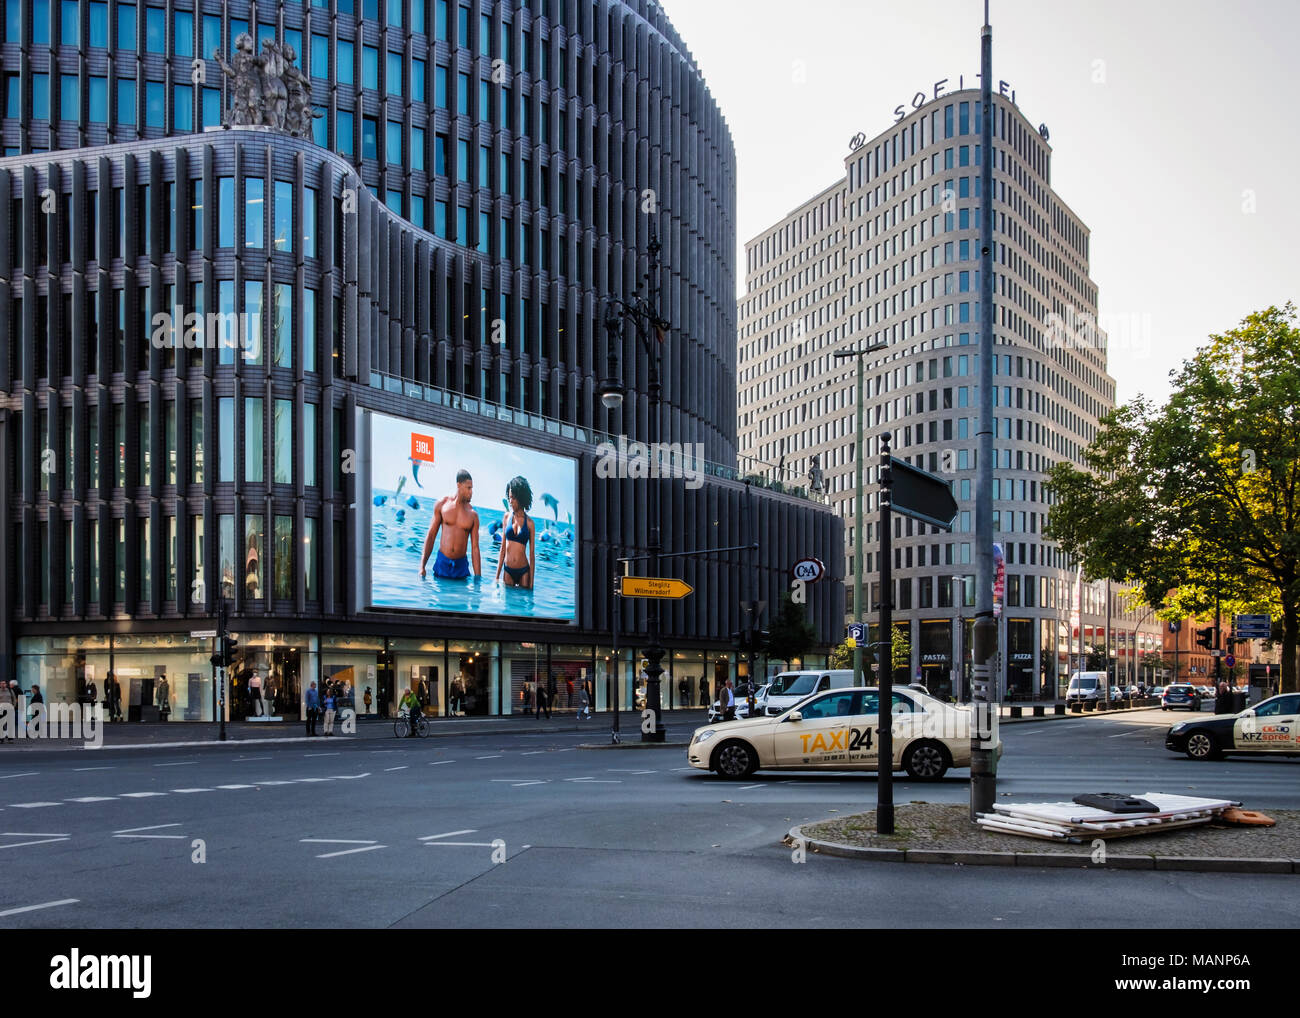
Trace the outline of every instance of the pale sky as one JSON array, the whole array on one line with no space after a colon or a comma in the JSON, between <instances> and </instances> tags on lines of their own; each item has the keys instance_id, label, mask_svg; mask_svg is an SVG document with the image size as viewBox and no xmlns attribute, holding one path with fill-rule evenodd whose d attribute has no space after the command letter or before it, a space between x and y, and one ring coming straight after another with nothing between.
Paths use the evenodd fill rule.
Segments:
<instances>
[{"instance_id":1,"label":"pale sky","mask_svg":"<svg viewBox=\"0 0 1300 1018\"><path fill-rule=\"evenodd\" d=\"M1300 299L1300 119L1296 112L1295 46L1300 37L1300 4L1292 0L1241 0L1234 4L1204 0L991 0L994 76L1015 87L1017 104L1031 124L1049 127L1053 189L1091 230L1091 274L1099 293L1099 313L1130 324L1133 342L1112 341L1108 365L1121 403L1142 392L1162 402L1170 392L1168 374L1212 334L1232 328L1253 310ZM870 139L894 123L893 109L943 78L978 85L983 0L660 0L694 56L733 133L738 163L738 279L743 289L743 244L842 175L849 139L860 130Z\"/></svg>"}]
</instances>

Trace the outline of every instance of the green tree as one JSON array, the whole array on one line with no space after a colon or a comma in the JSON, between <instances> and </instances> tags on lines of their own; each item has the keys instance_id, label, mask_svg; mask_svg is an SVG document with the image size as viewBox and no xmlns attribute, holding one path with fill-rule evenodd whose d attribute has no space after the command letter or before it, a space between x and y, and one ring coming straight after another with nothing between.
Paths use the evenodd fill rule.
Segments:
<instances>
[{"instance_id":1,"label":"green tree","mask_svg":"<svg viewBox=\"0 0 1300 1018\"><path fill-rule=\"evenodd\" d=\"M910 664L911 648L906 627L897 625L894 630L891 651L892 660L895 671L908 668ZM847 639L831 651L829 667L835 669L845 669L853 667L853 651ZM875 671L876 664L873 651L864 648L863 669L869 675Z\"/></svg>"},{"instance_id":2,"label":"green tree","mask_svg":"<svg viewBox=\"0 0 1300 1018\"><path fill-rule=\"evenodd\" d=\"M1300 634L1300 331L1293 303L1249 315L1238 328L1214 337L1175 375L1173 396L1161 409L1140 398L1109 414L1084 456L1086 471L1062 461L1049 472L1051 510L1046 534L1079 560L1087 578L1127 582L1166 619L1212 615L1217 595L1225 614L1241 611L1270 612L1282 620L1282 690L1297 690L1296 649Z\"/></svg>"},{"instance_id":3,"label":"green tree","mask_svg":"<svg viewBox=\"0 0 1300 1018\"><path fill-rule=\"evenodd\" d=\"M788 592L783 597L780 611L770 625L766 651L770 658L787 662L803 658L816 643L817 633L815 627L807 622L804 606L795 603Z\"/></svg>"}]
</instances>

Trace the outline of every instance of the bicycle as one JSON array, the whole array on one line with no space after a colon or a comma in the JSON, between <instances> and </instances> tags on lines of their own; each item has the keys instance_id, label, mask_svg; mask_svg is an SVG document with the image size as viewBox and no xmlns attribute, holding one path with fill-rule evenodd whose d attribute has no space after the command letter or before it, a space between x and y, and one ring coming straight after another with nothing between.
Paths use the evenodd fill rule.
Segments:
<instances>
[{"instance_id":1,"label":"bicycle","mask_svg":"<svg viewBox=\"0 0 1300 1018\"><path fill-rule=\"evenodd\" d=\"M407 710L401 709L394 724L395 737L402 738L408 737L411 732L411 723ZM431 727L426 717L421 713L415 716L416 734L419 738L427 738L431 733Z\"/></svg>"}]
</instances>

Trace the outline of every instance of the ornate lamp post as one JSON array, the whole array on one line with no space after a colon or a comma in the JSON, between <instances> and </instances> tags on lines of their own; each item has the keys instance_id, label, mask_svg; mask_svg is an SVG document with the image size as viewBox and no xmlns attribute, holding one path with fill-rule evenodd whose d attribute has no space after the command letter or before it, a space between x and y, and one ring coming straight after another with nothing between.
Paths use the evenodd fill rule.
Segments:
<instances>
[{"instance_id":1,"label":"ornate lamp post","mask_svg":"<svg viewBox=\"0 0 1300 1018\"><path fill-rule=\"evenodd\" d=\"M624 393L618 353L626 320L631 321L648 361L648 441L650 453L658 464L661 390L659 371L660 348L671 324L659 313L658 255L662 247L653 233L648 246L648 271L644 277L648 283L649 295L630 302L614 297L607 298L603 322L609 335L608 371L599 388L602 403L611 410L622 406ZM663 648L661 644L661 621L658 600L651 597L648 606L648 644L645 649L647 683L646 708L654 714L650 732L642 731L642 742L664 742L667 733L661 721L661 685ZM659 482L660 469L652 472L648 512L649 547L649 575L659 576L662 548L659 519L661 490Z\"/></svg>"}]
</instances>

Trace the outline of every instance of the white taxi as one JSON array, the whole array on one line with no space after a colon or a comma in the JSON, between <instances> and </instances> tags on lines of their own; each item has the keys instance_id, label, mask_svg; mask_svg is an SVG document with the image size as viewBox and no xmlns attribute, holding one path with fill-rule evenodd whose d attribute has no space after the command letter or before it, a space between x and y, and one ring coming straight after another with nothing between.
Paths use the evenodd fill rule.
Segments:
<instances>
[{"instance_id":1,"label":"white taxi","mask_svg":"<svg viewBox=\"0 0 1300 1018\"><path fill-rule=\"evenodd\" d=\"M688 749L689 764L733 780L746 777L758 769L791 769L877 770L878 762L879 692L872 686L818 693L778 716L715 724L696 729ZM950 767L970 766L971 708L947 704L907 687L892 692L893 769L903 769L915 780L939 780ZM984 744L1001 754L995 715L991 720Z\"/></svg>"}]
</instances>

